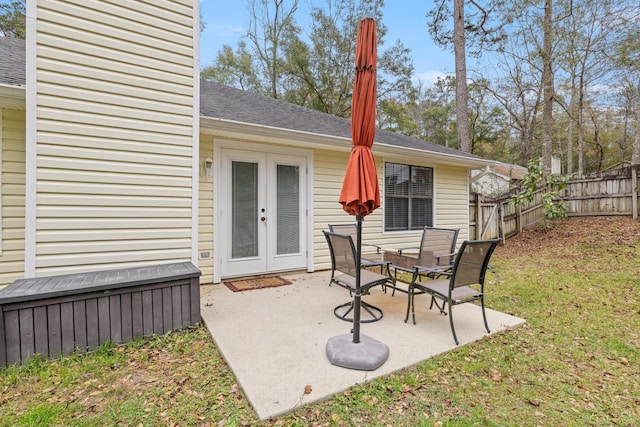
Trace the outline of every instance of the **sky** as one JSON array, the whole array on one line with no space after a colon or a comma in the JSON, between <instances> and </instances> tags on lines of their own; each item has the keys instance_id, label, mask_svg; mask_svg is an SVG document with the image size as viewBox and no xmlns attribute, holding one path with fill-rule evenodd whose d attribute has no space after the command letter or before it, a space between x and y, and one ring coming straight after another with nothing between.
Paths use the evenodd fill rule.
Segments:
<instances>
[{"instance_id":1,"label":"sky","mask_svg":"<svg viewBox=\"0 0 640 427\"><path fill-rule=\"evenodd\" d=\"M414 79L427 83L433 83L437 77L454 72L454 58L452 52L444 51L435 45L428 34L426 14L431 3L427 1L405 0L387 0L383 13L383 21L388 29L385 46L390 46L398 39L410 50L414 63ZM249 16L244 1L234 0L201 0L200 5L202 18L206 26L200 37L200 59L202 68L211 64L215 56L224 44L229 44L235 49L249 22ZM307 15L308 3L315 4L319 6L326 4L326 0L301 0L300 10L296 15L298 25L303 26L302 18Z\"/></svg>"}]
</instances>

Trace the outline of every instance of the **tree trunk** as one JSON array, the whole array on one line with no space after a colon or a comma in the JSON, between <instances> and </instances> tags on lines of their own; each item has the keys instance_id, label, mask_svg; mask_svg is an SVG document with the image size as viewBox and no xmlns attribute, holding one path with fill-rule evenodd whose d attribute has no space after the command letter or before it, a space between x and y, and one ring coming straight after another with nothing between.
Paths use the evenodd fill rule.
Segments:
<instances>
[{"instance_id":1,"label":"tree trunk","mask_svg":"<svg viewBox=\"0 0 640 427\"><path fill-rule=\"evenodd\" d=\"M578 91L579 92L578 99L577 123L578 137L578 176L582 176L584 173L584 154L585 150L584 143L584 88L583 84L582 75L581 75L579 80L579 84Z\"/></svg>"},{"instance_id":2,"label":"tree trunk","mask_svg":"<svg viewBox=\"0 0 640 427\"><path fill-rule=\"evenodd\" d=\"M543 85L543 95L544 99L543 106L542 154L543 167L545 175L551 172L552 157L553 117L552 113L554 94L554 82L552 66L552 47L553 39L552 16L552 0L545 0L543 30L543 71L542 75Z\"/></svg>"},{"instance_id":3,"label":"tree trunk","mask_svg":"<svg viewBox=\"0 0 640 427\"><path fill-rule=\"evenodd\" d=\"M268 31L270 32L269 38L271 41L270 75L271 97L277 100L278 96L278 89L277 85L278 75L278 50L280 25L279 18L280 10L282 6L282 1L280 0L274 2L275 9L274 14L273 22Z\"/></svg>"},{"instance_id":4,"label":"tree trunk","mask_svg":"<svg viewBox=\"0 0 640 427\"><path fill-rule=\"evenodd\" d=\"M464 29L464 0L454 0L454 49L456 76L456 113L457 131L459 143L459 150L470 154L469 118L468 120L468 100L466 68L465 36Z\"/></svg>"},{"instance_id":5,"label":"tree trunk","mask_svg":"<svg viewBox=\"0 0 640 427\"><path fill-rule=\"evenodd\" d=\"M577 97L575 85L575 73L572 69L571 84L571 95L569 108L570 112L568 133L567 150L567 167L566 171L568 175L574 174L573 173L574 166L573 162L574 142L574 138L576 126L575 120L576 110L576 105Z\"/></svg>"},{"instance_id":6,"label":"tree trunk","mask_svg":"<svg viewBox=\"0 0 640 427\"><path fill-rule=\"evenodd\" d=\"M640 164L640 79L637 86L637 93L635 113L635 136L633 144L632 156L631 163L634 165Z\"/></svg>"}]
</instances>

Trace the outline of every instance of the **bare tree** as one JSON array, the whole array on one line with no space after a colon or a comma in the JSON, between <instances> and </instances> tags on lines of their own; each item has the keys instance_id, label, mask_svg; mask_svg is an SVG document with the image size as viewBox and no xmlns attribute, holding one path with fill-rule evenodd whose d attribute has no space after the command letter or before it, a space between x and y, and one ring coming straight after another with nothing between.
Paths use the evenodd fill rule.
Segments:
<instances>
[{"instance_id":1,"label":"bare tree","mask_svg":"<svg viewBox=\"0 0 640 427\"><path fill-rule=\"evenodd\" d=\"M573 173L573 145L576 138L578 149L578 174L584 174L585 107L592 94L592 87L607 80L615 66L611 60L610 52L615 43L617 13L624 5L624 1L616 0L603 0L596 2L585 0L560 0L559 4L564 16L563 20L557 19L556 31L557 39L555 62L563 73L569 99L568 106L561 93L555 93L554 100L561 105L569 118L569 133L567 141L567 173Z\"/></svg>"},{"instance_id":2,"label":"bare tree","mask_svg":"<svg viewBox=\"0 0 640 427\"><path fill-rule=\"evenodd\" d=\"M541 113L543 106L542 67L541 58L542 44L539 36L541 28L538 10L524 6L520 10L508 11L514 15L508 17L515 30L500 44L500 48L491 58L490 66L485 67L483 78L476 79L477 84L484 85L506 112L512 131L512 135L519 156L513 160L525 167L534 158L540 156L540 142Z\"/></svg>"},{"instance_id":3,"label":"bare tree","mask_svg":"<svg viewBox=\"0 0 640 427\"><path fill-rule=\"evenodd\" d=\"M0 35L15 38L24 39L26 33L25 29L26 25L26 0L12 0L10 1L5 1L0 4Z\"/></svg>"},{"instance_id":4,"label":"bare tree","mask_svg":"<svg viewBox=\"0 0 640 427\"><path fill-rule=\"evenodd\" d=\"M454 49L455 63L456 85L456 119L458 123L457 130L460 150L467 153L471 153L471 147L469 129L468 96L466 65L466 58L464 20L464 0L454 0Z\"/></svg>"},{"instance_id":5,"label":"bare tree","mask_svg":"<svg viewBox=\"0 0 640 427\"><path fill-rule=\"evenodd\" d=\"M245 42L241 40L235 53L230 45L224 45L222 50L219 51L213 65L204 68L201 73L201 78L218 82L225 85L256 92L260 92L260 80L256 74L252 56L247 51Z\"/></svg>"},{"instance_id":6,"label":"bare tree","mask_svg":"<svg viewBox=\"0 0 640 427\"><path fill-rule=\"evenodd\" d=\"M453 47L455 59L456 87L456 118L460 151L470 152L469 120L468 105L467 74L466 59L468 34L471 38L471 54L478 55L486 44L491 45L502 38L503 32L500 23L491 29L489 25L489 13L491 9L485 6L478 0L467 0L469 4L473 6L473 13L465 16L465 0L453 0L453 14L450 9L449 0L436 0L436 7L427 14L429 21L429 30L436 44L448 48ZM447 30L446 23L449 19L449 15L453 17L453 31ZM487 0L487 4L491 6L491 0Z\"/></svg>"},{"instance_id":7,"label":"bare tree","mask_svg":"<svg viewBox=\"0 0 640 427\"><path fill-rule=\"evenodd\" d=\"M416 88L417 93L415 101L409 105L409 114L416 127L416 136L421 139L448 147L453 147L456 138L455 113L455 78L451 76L446 76L437 80L430 87L419 81Z\"/></svg>"},{"instance_id":8,"label":"bare tree","mask_svg":"<svg viewBox=\"0 0 640 427\"><path fill-rule=\"evenodd\" d=\"M309 27L309 45L303 42L295 49L290 50L288 71L293 81L290 89L285 96L288 101L339 116L348 117L350 113L354 71L354 56L358 24L363 17L371 17L375 20L378 44L377 81L378 116L379 124L396 131L408 128L402 123L404 119L398 107L412 97L413 87L411 80L413 65L409 50L398 40L387 49L385 39L387 30L383 20L384 0L325 0L323 5L314 6L311 11L311 23Z\"/></svg>"},{"instance_id":9,"label":"bare tree","mask_svg":"<svg viewBox=\"0 0 640 427\"><path fill-rule=\"evenodd\" d=\"M640 79L638 79L637 88L637 93L635 110L636 116L636 123L635 136L633 146L631 163L635 165L640 163Z\"/></svg>"},{"instance_id":10,"label":"bare tree","mask_svg":"<svg viewBox=\"0 0 640 427\"><path fill-rule=\"evenodd\" d=\"M624 26L621 37L616 50L616 62L621 68L620 72L628 79L636 82L635 113L635 135L633 145L631 162L635 165L640 163L640 39L637 34L640 34L640 6L636 6L635 9L627 11L618 22Z\"/></svg>"},{"instance_id":11,"label":"bare tree","mask_svg":"<svg viewBox=\"0 0 640 427\"><path fill-rule=\"evenodd\" d=\"M543 95L542 144L542 158L544 173L547 174L551 172L552 156L553 126L554 79L552 66L553 60L553 5L552 0L545 0L543 27L543 69L542 73Z\"/></svg>"},{"instance_id":12,"label":"bare tree","mask_svg":"<svg viewBox=\"0 0 640 427\"><path fill-rule=\"evenodd\" d=\"M279 98L278 82L283 65L285 54L285 42L295 40L300 30L295 24L294 15L298 8L299 0L249 0L248 6L250 13L249 29L246 36L253 51L260 64L268 84L268 92L272 98Z\"/></svg>"}]
</instances>

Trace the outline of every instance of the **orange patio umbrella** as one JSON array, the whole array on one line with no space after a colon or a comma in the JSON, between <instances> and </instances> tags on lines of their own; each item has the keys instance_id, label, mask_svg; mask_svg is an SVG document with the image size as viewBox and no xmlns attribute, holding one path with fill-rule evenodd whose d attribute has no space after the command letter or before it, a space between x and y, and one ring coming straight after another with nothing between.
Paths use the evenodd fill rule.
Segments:
<instances>
[{"instance_id":1,"label":"orange patio umbrella","mask_svg":"<svg viewBox=\"0 0 640 427\"><path fill-rule=\"evenodd\" d=\"M352 100L351 130L352 136L352 148L345 175L339 202L343 205L343 209L349 214L364 217L380 206L380 191L375 163L371 149L374 142L376 109L376 74L377 46L375 21L371 18L364 18L360 23L357 39L356 50L356 72Z\"/></svg>"},{"instance_id":2,"label":"orange patio umbrella","mask_svg":"<svg viewBox=\"0 0 640 427\"><path fill-rule=\"evenodd\" d=\"M376 107L376 74L377 46L375 21L371 18L364 18L359 23L356 46L356 70L352 101L351 129L352 133L352 147L339 200L344 210L351 215L356 215L357 233L356 282L353 307L353 332L352 337L345 335L330 338L327 344L327 354L332 364L353 369L373 370L385 362L389 354L387 345L364 335L361 343L360 326L361 292L360 283L362 219L380 206L380 193L375 163L371 149L374 142Z\"/></svg>"}]
</instances>

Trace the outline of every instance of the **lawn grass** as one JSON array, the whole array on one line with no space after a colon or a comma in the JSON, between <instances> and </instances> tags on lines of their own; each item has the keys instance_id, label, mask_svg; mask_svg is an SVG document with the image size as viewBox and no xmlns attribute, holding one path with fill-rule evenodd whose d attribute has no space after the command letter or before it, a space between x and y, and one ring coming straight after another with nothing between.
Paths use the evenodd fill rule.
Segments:
<instances>
[{"instance_id":1,"label":"lawn grass","mask_svg":"<svg viewBox=\"0 0 640 427\"><path fill-rule=\"evenodd\" d=\"M96 352L53 361L34 360L21 367L13 366L0 371L0 425L284 425L529 426L640 425L640 223L627 218L560 221L549 233L533 231L509 240L505 246L498 248L491 262L498 274L489 274L487 306L526 319L527 325L464 346L388 376L355 387L328 400L307 406L275 419L259 422L204 327L194 327L162 337L154 337L121 346L104 345Z\"/></svg>"}]
</instances>

